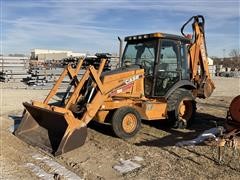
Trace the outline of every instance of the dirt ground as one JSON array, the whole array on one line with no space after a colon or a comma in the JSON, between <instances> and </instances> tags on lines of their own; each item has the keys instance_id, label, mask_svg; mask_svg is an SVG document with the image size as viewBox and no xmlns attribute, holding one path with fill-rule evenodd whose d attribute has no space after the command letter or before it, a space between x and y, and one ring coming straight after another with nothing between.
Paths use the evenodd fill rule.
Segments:
<instances>
[{"instance_id":1,"label":"dirt ground","mask_svg":"<svg viewBox=\"0 0 240 180\"><path fill-rule=\"evenodd\" d=\"M240 179L240 150L234 156L232 148L224 147L223 163L219 164L217 160L217 148L203 145L179 147L175 146L177 142L194 138L205 130L221 124L225 118L228 107L232 99L236 96L240 94L240 79L234 78L214 78L216 89L212 96L206 100L198 100L196 119L192 126L187 130L179 130L171 129L164 123L159 121L151 122L143 122L142 128L136 137L127 141L122 140L114 137L109 126L91 123L88 129L88 136L86 142L82 147L57 157L53 157L27 144L16 137L11 132L15 120L20 116L23 110L22 102L34 99L42 100L47 94L49 90L25 89L25 86L14 83L12 84L6 84L2 83L0 91L1 98L0 141L0 175L1 179L80 179L175 179ZM141 167L127 173L121 174L112 167L118 164L120 160L130 160L134 161L135 155L144 159L137 162Z\"/></svg>"}]
</instances>

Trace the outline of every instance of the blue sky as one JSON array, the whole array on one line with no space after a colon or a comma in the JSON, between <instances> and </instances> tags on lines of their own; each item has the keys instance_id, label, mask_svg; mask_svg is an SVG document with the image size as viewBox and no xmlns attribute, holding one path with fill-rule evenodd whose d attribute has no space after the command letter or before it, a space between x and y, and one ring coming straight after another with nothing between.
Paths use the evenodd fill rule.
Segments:
<instances>
[{"instance_id":1,"label":"blue sky","mask_svg":"<svg viewBox=\"0 0 240 180\"><path fill-rule=\"evenodd\" d=\"M1 0L1 41L3 54L14 53L21 53L30 54L30 49L37 48L60 49L72 50L78 52L87 52L91 53L100 52L118 52L118 45L117 36L123 37L130 35L155 32L165 32L169 33L180 34L181 25L193 15L201 14L205 16L206 24L206 33L208 52L209 56L223 56L223 48L227 57L229 50L239 48L240 44L240 5L239 0L201 0L177 0L161 0L89 0L37 0Z\"/></svg>"}]
</instances>

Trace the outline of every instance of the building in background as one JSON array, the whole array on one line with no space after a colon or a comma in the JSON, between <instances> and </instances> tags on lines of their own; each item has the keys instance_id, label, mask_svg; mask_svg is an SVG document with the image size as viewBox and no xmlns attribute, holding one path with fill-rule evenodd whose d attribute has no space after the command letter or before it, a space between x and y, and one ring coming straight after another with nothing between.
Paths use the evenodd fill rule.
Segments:
<instances>
[{"instance_id":1,"label":"building in background","mask_svg":"<svg viewBox=\"0 0 240 180\"><path fill-rule=\"evenodd\" d=\"M212 60L209 56L208 58L208 62L209 72L212 78L213 77L216 75L216 67L213 62L213 58Z\"/></svg>"},{"instance_id":2,"label":"building in background","mask_svg":"<svg viewBox=\"0 0 240 180\"><path fill-rule=\"evenodd\" d=\"M214 62L213 64L214 60L212 58L208 57L208 64L209 66L213 66Z\"/></svg>"},{"instance_id":3,"label":"building in background","mask_svg":"<svg viewBox=\"0 0 240 180\"><path fill-rule=\"evenodd\" d=\"M42 49L35 49L31 50L31 55L30 59L35 60L41 61L44 62L48 60L60 60L64 58L71 57L84 57L87 55L84 53L76 53L71 51L59 50Z\"/></svg>"}]
</instances>

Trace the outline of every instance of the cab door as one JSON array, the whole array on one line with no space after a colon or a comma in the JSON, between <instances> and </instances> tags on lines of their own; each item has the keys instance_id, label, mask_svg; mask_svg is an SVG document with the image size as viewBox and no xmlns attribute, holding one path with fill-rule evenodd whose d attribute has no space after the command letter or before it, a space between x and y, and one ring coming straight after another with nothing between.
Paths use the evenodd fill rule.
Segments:
<instances>
[{"instance_id":1,"label":"cab door","mask_svg":"<svg viewBox=\"0 0 240 180\"><path fill-rule=\"evenodd\" d=\"M159 59L158 63L155 69L155 73L156 79L154 90L154 96L164 96L171 87L178 82L181 78L181 68L180 43L177 41L171 40L167 40L163 39L161 42L160 48Z\"/></svg>"}]
</instances>

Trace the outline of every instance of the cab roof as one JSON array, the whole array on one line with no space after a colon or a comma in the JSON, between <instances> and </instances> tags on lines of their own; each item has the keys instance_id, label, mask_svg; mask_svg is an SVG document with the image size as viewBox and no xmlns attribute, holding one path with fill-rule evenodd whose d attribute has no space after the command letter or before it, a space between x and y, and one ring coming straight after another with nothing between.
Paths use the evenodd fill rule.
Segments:
<instances>
[{"instance_id":1,"label":"cab roof","mask_svg":"<svg viewBox=\"0 0 240 180\"><path fill-rule=\"evenodd\" d=\"M135 41L151 39L160 39L158 38L169 39L183 41L187 43L190 43L191 41L191 39L186 38L182 36L171 34L164 33L158 32L154 33L146 34L137 35L129 36L125 37L124 41Z\"/></svg>"}]
</instances>

